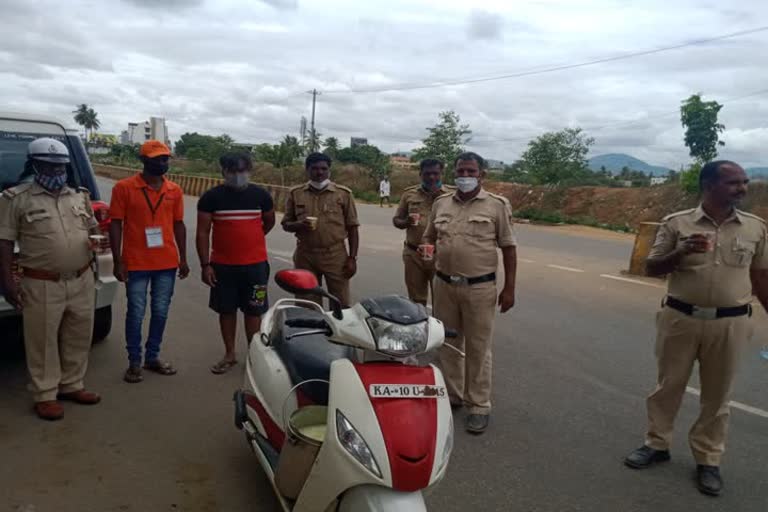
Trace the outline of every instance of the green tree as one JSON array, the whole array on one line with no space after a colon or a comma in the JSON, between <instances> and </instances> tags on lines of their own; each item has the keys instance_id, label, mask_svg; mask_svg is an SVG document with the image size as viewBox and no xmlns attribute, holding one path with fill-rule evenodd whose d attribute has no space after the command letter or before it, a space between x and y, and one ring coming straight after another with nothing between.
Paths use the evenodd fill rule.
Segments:
<instances>
[{"instance_id":1,"label":"green tree","mask_svg":"<svg viewBox=\"0 0 768 512\"><path fill-rule=\"evenodd\" d=\"M448 177L452 176L453 165L457 156L464 151L464 146L470 141L472 133L468 124L461 124L460 116L453 111L445 111L440 113L438 123L432 127L427 128L428 134L422 141L423 146L416 149L413 154L412 159L416 161L426 158L437 158L446 163L446 173Z\"/></svg>"},{"instance_id":2,"label":"green tree","mask_svg":"<svg viewBox=\"0 0 768 512\"><path fill-rule=\"evenodd\" d=\"M325 139L323 152L331 158L335 160L337 156L340 149L339 146L339 140L335 137L329 137Z\"/></svg>"},{"instance_id":3,"label":"green tree","mask_svg":"<svg viewBox=\"0 0 768 512\"><path fill-rule=\"evenodd\" d=\"M372 177L379 179L384 176L389 174L390 170L390 164L389 157L385 154L377 147L373 145L366 144L340 149L337 154L337 160L342 163L353 163L361 165L368 168Z\"/></svg>"},{"instance_id":4,"label":"green tree","mask_svg":"<svg viewBox=\"0 0 768 512\"><path fill-rule=\"evenodd\" d=\"M556 132L548 132L529 142L528 148L521 157L522 170L528 175L533 184L553 184L564 185L583 184L584 180L591 177L594 173L589 170L586 157L589 151L589 147L594 144L594 139L586 136L581 128L569 128Z\"/></svg>"},{"instance_id":5,"label":"green tree","mask_svg":"<svg viewBox=\"0 0 768 512\"><path fill-rule=\"evenodd\" d=\"M221 155L231 150L233 142L233 140L229 135L225 134L218 136L203 135L196 132L192 133L187 132L181 136L175 145L175 152L178 156L182 156L190 159L201 160L208 162L214 162L218 160Z\"/></svg>"},{"instance_id":6,"label":"green tree","mask_svg":"<svg viewBox=\"0 0 768 512\"><path fill-rule=\"evenodd\" d=\"M530 178L524 168L523 164L519 159L510 165L506 165L501 176L502 181L524 184L530 184Z\"/></svg>"},{"instance_id":7,"label":"green tree","mask_svg":"<svg viewBox=\"0 0 768 512\"><path fill-rule=\"evenodd\" d=\"M86 146L94 131L101 127L97 112L86 104L80 104L73 112L75 122L84 128Z\"/></svg>"},{"instance_id":8,"label":"green tree","mask_svg":"<svg viewBox=\"0 0 768 512\"><path fill-rule=\"evenodd\" d=\"M718 153L717 148L726 144L718 138L726 127L718 122L718 115L723 106L715 101L703 102L700 94L695 94L683 102L681 108L681 122L685 130L685 145L689 148L690 156L698 163L702 165L716 158Z\"/></svg>"}]
</instances>

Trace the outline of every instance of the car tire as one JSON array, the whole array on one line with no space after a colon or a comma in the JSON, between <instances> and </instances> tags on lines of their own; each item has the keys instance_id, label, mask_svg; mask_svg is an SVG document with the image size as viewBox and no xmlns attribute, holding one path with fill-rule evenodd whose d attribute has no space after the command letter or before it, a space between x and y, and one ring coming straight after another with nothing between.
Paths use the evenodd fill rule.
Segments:
<instances>
[{"instance_id":1,"label":"car tire","mask_svg":"<svg viewBox=\"0 0 768 512\"><path fill-rule=\"evenodd\" d=\"M95 311L93 334L93 343L98 343L104 340L110 334L112 323L112 305L100 308Z\"/></svg>"}]
</instances>

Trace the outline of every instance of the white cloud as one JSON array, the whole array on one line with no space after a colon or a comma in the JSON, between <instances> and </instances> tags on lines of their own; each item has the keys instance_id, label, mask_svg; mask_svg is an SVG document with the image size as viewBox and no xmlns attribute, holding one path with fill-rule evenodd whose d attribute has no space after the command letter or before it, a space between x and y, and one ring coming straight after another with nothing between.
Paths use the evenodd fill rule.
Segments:
<instances>
[{"instance_id":1,"label":"white cloud","mask_svg":"<svg viewBox=\"0 0 768 512\"><path fill-rule=\"evenodd\" d=\"M626 152L653 163L676 167L688 160L677 112L682 99L698 91L725 104L720 118L727 128L723 154L748 165L765 164L763 148L768 144L768 94L732 99L766 88L765 48L768 32L621 61L525 77L455 86L373 93L349 92L516 73L661 47L754 27L768 16L768 2L745 0L734 7L712 2L653 0L630 4L617 0L540 0L532 2L437 0L390 0L386 5L350 0L300 3L292 0L164 0L106 0L102 2L41 0L33 6L22 0L7 0L0 23L0 96L8 109L56 114L68 120L75 105L84 102L96 107L106 132L118 133L127 123L156 115L166 116L173 139L188 130L216 134L225 132L242 141L278 141L285 133L297 133L301 115L309 116L312 97L305 92L318 87L317 129L325 135L335 135L343 142L360 134L389 151L413 148L442 110L455 109L475 132L470 147L491 158L511 161L523 151L528 140L544 131L582 125L597 141L595 152ZM147 16L151 10L167 16Z\"/></svg>"}]
</instances>

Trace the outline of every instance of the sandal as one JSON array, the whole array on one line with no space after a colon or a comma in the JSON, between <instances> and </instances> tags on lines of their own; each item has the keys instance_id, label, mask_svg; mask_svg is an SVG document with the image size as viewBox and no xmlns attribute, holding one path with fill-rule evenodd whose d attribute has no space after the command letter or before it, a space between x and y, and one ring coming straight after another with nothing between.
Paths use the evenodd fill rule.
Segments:
<instances>
[{"instance_id":1,"label":"sandal","mask_svg":"<svg viewBox=\"0 0 768 512\"><path fill-rule=\"evenodd\" d=\"M237 360L221 360L210 368L211 372L218 375L226 373L238 364Z\"/></svg>"},{"instance_id":2,"label":"sandal","mask_svg":"<svg viewBox=\"0 0 768 512\"><path fill-rule=\"evenodd\" d=\"M174 375L178 372L170 363L159 360L149 362L145 362L144 369L163 375L169 376Z\"/></svg>"},{"instance_id":3,"label":"sandal","mask_svg":"<svg viewBox=\"0 0 768 512\"><path fill-rule=\"evenodd\" d=\"M143 377L141 368L134 366L130 366L126 371L124 375L124 381L130 383L138 383L142 381Z\"/></svg>"}]
</instances>

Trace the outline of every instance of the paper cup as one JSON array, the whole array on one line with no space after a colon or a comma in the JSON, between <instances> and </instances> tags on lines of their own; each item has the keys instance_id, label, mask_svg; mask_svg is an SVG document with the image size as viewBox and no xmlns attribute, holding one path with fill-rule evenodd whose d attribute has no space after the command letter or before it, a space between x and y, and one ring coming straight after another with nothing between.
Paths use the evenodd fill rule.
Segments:
<instances>
[{"instance_id":1,"label":"paper cup","mask_svg":"<svg viewBox=\"0 0 768 512\"><path fill-rule=\"evenodd\" d=\"M434 254L435 246L430 244L420 244L419 247L419 251L423 260L430 261L434 259Z\"/></svg>"},{"instance_id":2,"label":"paper cup","mask_svg":"<svg viewBox=\"0 0 768 512\"><path fill-rule=\"evenodd\" d=\"M411 213L409 214L410 224L412 226L418 226L421 218L421 214L419 213Z\"/></svg>"},{"instance_id":3,"label":"paper cup","mask_svg":"<svg viewBox=\"0 0 768 512\"><path fill-rule=\"evenodd\" d=\"M108 238L104 235L89 235L89 239L94 246L95 244L95 251L101 253L104 249L104 245Z\"/></svg>"},{"instance_id":4,"label":"paper cup","mask_svg":"<svg viewBox=\"0 0 768 512\"><path fill-rule=\"evenodd\" d=\"M313 216L307 216L306 219L310 222L310 226L311 230L315 230L317 226L318 218Z\"/></svg>"}]
</instances>

